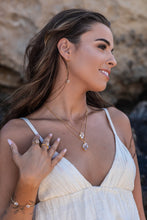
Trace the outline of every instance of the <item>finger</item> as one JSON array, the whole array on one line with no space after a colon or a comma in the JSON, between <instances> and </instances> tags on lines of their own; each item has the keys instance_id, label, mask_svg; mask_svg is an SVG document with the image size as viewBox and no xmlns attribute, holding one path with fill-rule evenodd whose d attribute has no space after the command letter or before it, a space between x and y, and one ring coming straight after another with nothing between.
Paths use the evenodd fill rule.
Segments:
<instances>
[{"instance_id":1,"label":"finger","mask_svg":"<svg viewBox=\"0 0 147 220\"><path fill-rule=\"evenodd\" d=\"M12 153L12 154L14 161L17 161L20 156L21 156L18 151L18 149L15 143L10 139L8 139L8 143L11 149Z\"/></svg>"},{"instance_id":2,"label":"finger","mask_svg":"<svg viewBox=\"0 0 147 220\"><path fill-rule=\"evenodd\" d=\"M54 167L64 156L67 151L67 149L63 149L52 161L52 166Z\"/></svg>"},{"instance_id":3,"label":"finger","mask_svg":"<svg viewBox=\"0 0 147 220\"><path fill-rule=\"evenodd\" d=\"M61 139L59 138L57 138L57 139L51 147L49 151L49 156L52 158L56 150L59 145Z\"/></svg>"},{"instance_id":4,"label":"finger","mask_svg":"<svg viewBox=\"0 0 147 220\"><path fill-rule=\"evenodd\" d=\"M40 146L39 143L40 145L40 141L39 137L41 136L37 135L33 138L32 142L32 146Z\"/></svg>"},{"instance_id":5,"label":"finger","mask_svg":"<svg viewBox=\"0 0 147 220\"><path fill-rule=\"evenodd\" d=\"M48 150L50 147L49 146L51 139L53 135L51 132L43 141L42 145L41 146L42 149L44 150Z\"/></svg>"}]
</instances>

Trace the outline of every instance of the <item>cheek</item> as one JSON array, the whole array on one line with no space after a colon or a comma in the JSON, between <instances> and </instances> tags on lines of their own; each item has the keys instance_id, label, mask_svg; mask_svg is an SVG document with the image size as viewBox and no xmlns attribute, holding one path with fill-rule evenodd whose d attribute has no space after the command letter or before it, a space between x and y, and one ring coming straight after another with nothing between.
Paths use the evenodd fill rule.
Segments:
<instances>
[{"instance_id":1,"label":"cheek","mask_svg":"<svg viewBox=\"0 0 147 220\"><path fill-rule=\"evenodd\" d=\"M100 55L96 50L97 49L95 49L86 48L81 51L80 52L76 58L76 60L75 58L76 64L79 69L80 70L86 72L90 71L91 72L92 70L96 70L99 66L101 62L102 57Z\"/></svg>"}]
</instances>

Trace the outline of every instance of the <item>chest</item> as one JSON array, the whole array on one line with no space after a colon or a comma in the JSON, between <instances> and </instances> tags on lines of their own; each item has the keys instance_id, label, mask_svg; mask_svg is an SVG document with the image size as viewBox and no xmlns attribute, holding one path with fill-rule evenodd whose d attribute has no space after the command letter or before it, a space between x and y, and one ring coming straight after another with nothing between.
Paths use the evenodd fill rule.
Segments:
<instances>
[{"instance_id":1,"label":"chest","mask_svg":"<svg viewBox=\"0 0 147 220\"><path fill-rule=\"evenodd\" d=\"M51 126L52 129L48 132L52 132L54 135L52 140L52 144L54 142L56 138L60 137L61 141L59 146L56 152L60 152L62 149L67 148L67 152L65 156L64 156L67 160L71 162L82 175L85 179L86 179L93 185L100 185L100 184L103 180L109 171L113 163L113 162L115 155L115 140L114 135L112 131L109 127L102 125L104 126L100 126L97 124L90 124L86 131L86 135L85 139L88 144L88 148L86 152L82 148L83 142L76 136L71 132L69 132L67 128L61 124L57 126ZM46 131L45 127L43 131L42 129L42 136L45 137L45 129Z\"/></svg>"}]
</instances>

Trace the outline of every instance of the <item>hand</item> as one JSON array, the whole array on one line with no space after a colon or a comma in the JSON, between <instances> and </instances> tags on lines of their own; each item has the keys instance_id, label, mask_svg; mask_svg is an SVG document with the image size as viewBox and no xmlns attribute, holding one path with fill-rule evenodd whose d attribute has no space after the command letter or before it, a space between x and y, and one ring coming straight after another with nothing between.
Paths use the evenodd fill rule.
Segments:
<instances>
[{"instance_id":1,"label":"hand","mask_svg":"<svg viewBox=\"0 0 147 220\"><path fill-rule=\"evenodd\" d=\"M62 150L53 160L52 158L59 144L60 140L60 138L57 139L50 148L51 149L46 149L49 145L52 135L53 134L49 134L44 140L41 147L40 148L39 141L39 136L35 136L32 142L32 144L30 148L22 155L18 152L18 148L17 146L12 140L8 139L8 142L12 151L12 156L15 163L19 169L20 173L20 177L24 182L35 185L35 186L39 186L41 182L53 169L58 162L62 159L65 154L67 150L67 149Z\"/></svg>"}]
</instances>

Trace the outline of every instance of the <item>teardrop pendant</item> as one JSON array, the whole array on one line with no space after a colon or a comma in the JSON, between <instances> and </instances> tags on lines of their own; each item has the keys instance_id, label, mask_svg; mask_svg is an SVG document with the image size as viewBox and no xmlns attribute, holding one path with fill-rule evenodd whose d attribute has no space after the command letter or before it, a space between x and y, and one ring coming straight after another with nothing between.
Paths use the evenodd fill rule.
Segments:
<instances>
[{"instance_id":1,"label":"teardrop pendant","mask_svg":"<svg viewBox=\"0 0 147 220\"><path fill-rule=\"evenodd\" d=\"M83 143L82 148L85 152L88 148L88 145L85 141L85 143Z\"/></svg>"}]
</instances>

